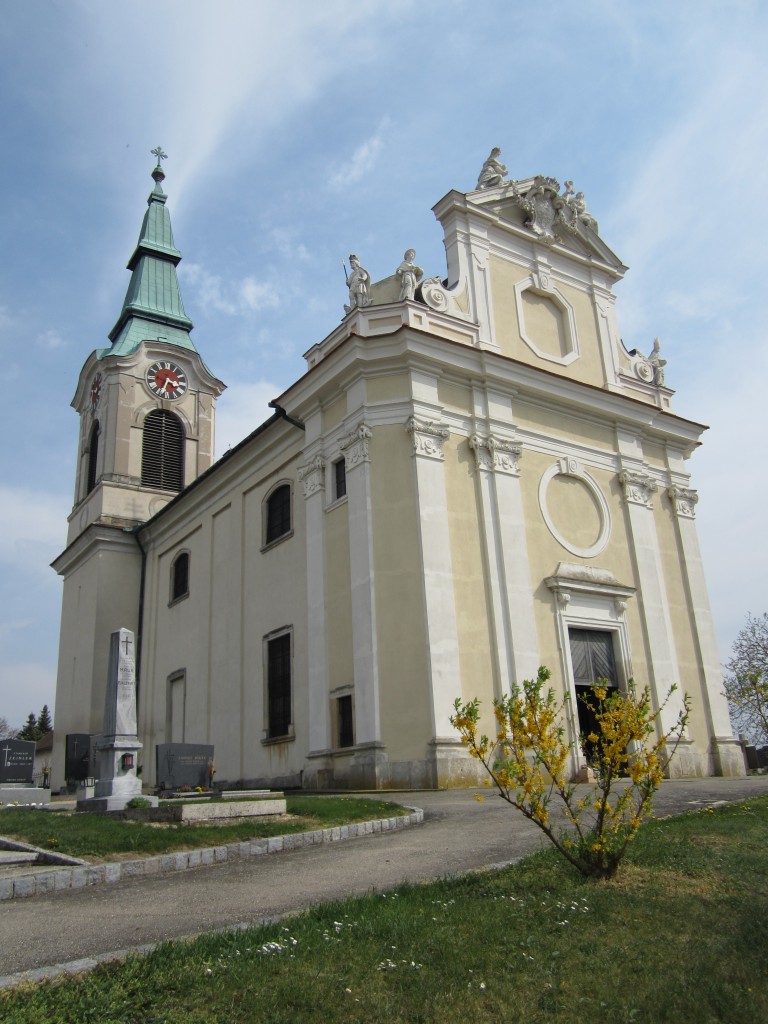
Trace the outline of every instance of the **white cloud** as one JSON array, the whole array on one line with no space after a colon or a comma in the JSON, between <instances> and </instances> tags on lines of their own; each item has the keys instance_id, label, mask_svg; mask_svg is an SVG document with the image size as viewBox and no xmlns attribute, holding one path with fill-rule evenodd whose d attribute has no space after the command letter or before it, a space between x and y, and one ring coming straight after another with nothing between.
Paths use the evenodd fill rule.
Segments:
<instances>
[{"instance_id":1,"label":"white cloud","mask_svg":"<svg viewBox=\"0 0 768 1024\"><path fill-rule=\"evenodd\" d=\"M235 384L230 387L217 405L216 414L216 457L220 457L230 448L236 445L274 413L268 403L278 395L282 390L279 386L264 380L259 380L253 383Z\"/></svg>"},{"instance_id":2,"label":"white cloud","mask_svg":"<svg viewBox=\"0 0 768 1024\"><path fill-rule=\"evenodd\" d=\"M385 135L390 124L389 119L384 118L380 124L375 134L363 141L354 151L351 157L344 163L336 167L331 173L328 180L328 185L332 190L341 192L350 185L360 182L372 171L384 146Z\"/></svg>"},{"instance_id":3,"label":"white cloud","mask_svg":"<svg viewBox=\"0 0 768 1024\"><path fill-rule=\"evenodd\" d=\"M253 275L226 283L220 275L212 273L200 264L186 263L179 270L179 275L194 293L196 306L207 313L214 312L222 313L228 316L241 316L248 312L259 311L268 308L277 308L280 304L280 289L269 281L258 281Z\"/></svg>"},{"instance_id":4,"label":"white cloud","mask_svg":"<svg viewBox=\"0 0 768 1024\"><path fill-rule=\"evenodd\" d=\"M51 351L65 347L66 343L59 332L54 329L48 329L38 334L36 340L37 345L44 350Z\"/></svg>"},{"instance_id":5,"label":"white cloud","mask_svg":"<svg viewBox=\"0 0 768 1024\"><path fill-rule=\"evenodd\" d=\"M268 282L264 281L258 281L252 277L246 277L239 286L239 292L241 303L250 310L257 311L267 308L275 308L279 306L280 300L276 287Z\"/></svg>"},{"instance_id":6,"label":"white cloud","mask_svg":"<svg viewBox=\"0 0 768 1024\"><path fill-rule=\"evenodd\" d=\"M66 531L66 517L70 506L68 500L61 495L19 487L2 486L0 490L0 563L31 573L52 577L48 564L63 548Z\"/></svg>"},{"instance_id":7,"label":"white cloud","mask_svg":"<svg viewBox=\"0 0 768 1024\"><path fill-rule=\"evenodd\" d=\"M296 228L278 227L271 230L270 237L272 248L287 260L298 260L302 262L310 262L311 258L310 252L304 244L297 241L298 232Z\"/></svg>"},{"instance_id":8,"label":"white cloud","mask_svg":"<svg viewBox=\"0 0 768 1024\"><path fill-rule=\"evenodd\" d=\"M768 146L768 70L746 50L738 53L727 51L710 67L705 89L693 94L689 103L683 103L676 117L659 122L660 130L649 153L635 152L637 171L618 196L614 209L601 219L605 239L620 239L622 253L637 267L623 285L622 322L631 330L649 330L649 313L659 309L647 302L650 293L683 315L703 299L705 309L727 295L727 306L746 296L743 282L753 280L763 261L763 239L768 220L758 197L768 189L768 172L764 155ZM733 242L738 237L737 259L727 259L724 248Z\"/></svg>"},{"instance_id":9,"label":"white cloud","mask_svg":"<svg viewBox=\"0 0 768 1024\"><path fill-rule=\"evenodd\" d=\"M410 4L388 0L372 0L355 8L344 0L325 0L324 4L301 3L278 5L268 2L226 3L223 10L200 0L155 5L136 0L131 5L91 4L83 26L93 63L87 68L94 85L108 79L114 85L110 100L122 96L123 109L104 110L103 117L131 129L133 134L162 131L164 148L174 159L174 203L180 204L187 186L213 174L223 160L231 168L252 160L254 146L280 129L299 107L313 100L331 79L362 63L385 25L406 20ZM159 107L138 102L142 94L156 95L159 75L164 99ZM153 33L146 35L146 17L152 19Z\"/></svg>"}]
</instances>

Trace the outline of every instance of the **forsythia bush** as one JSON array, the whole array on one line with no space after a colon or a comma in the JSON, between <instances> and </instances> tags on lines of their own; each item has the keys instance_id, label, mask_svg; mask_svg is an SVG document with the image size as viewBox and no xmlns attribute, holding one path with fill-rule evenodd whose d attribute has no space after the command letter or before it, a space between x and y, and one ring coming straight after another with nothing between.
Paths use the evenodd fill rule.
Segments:
<instances>
[{"instance_id":1,"label":"forsythia bush","mask_svg":"<svg viewBox=\"0 0 768 1024\"><path fill-rule=\"evenodd\" d=\"M683 707L670 731L658 736L656 724L662 709L652 710L648 686L637 694L632 680L626 693L609 690L602 680L592 687L592 698L585 701L595 714L599 731L585 737L593 751L590 763L597 780L589 793L578 797L576 787L568 781L570 745L566 741L563 723L565 701L557 699L553 690L543 691L551 673L541 666L537 678L514 687L510 696L493 702L497 731L494 739L478 734L479 700L463 703L457 698L451 723L459 732L471 755L481 762L501 797L541 828L561 854L586 877L611 878L644 818L650 814L653 796L677 747L689 714L689 697L685 695ZM554 821L550 804L555 795L559 800L564 821Z\"/></svg>"}]
</instances>

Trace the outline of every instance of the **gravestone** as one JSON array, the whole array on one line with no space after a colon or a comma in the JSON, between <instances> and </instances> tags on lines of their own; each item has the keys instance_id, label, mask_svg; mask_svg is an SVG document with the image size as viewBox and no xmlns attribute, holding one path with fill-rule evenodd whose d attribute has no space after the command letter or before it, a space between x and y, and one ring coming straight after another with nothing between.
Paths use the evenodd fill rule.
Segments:
<instances>
[{"instance_id":1,"label":"gravestone","mask_svg":"<svg viewBox=\"0 0 768 1024\"><path fill-rule=\"evenodd\" d=\"M5 739L0 742L0 784L32 784L33 778L33 769L36 743L32 741L13 739Z\"/></svg>"},{"instance_id":2,"label":"gravestone","mask_svg":"<svg viewBox=\"0 0 768 1024\"><path fill-rule=\"evenodd\" d=\"M0 743L0 805L16 804L23 805L35 805L50 803L50 789L34 786L33 775L36 742L14 739L3 739Z\"/></svg>"},{"instance_id":3,"label":"gravestone","mask_svg":"<svg viewBox=\"0 0 768 1024\"><path fill-rule=\"evenodd\" d=\"M67 781L81 782L95 774L95 762L91 762L91 752L92 736L88 734L67 734L66 739L65 774Z\"/></svg>"},{"instance_id":4,"label":"gravestone","mask_svg":"<svg viewBox=\"0 0 768 1024\"><path fill-rule=\"evenodd\" d=\"M208 788L210 779L210 763L214 758L214 746L203 744L175 743L165 743L156 745L156 775L158 786L163 789L179 789L184 786Z\"/></svg>"},{"instance_id":5,"label":"gravestone","mask_svg":"<svg viewBox=\"0 0 768 1024\"><path fill-rule=\"evenodd\" d=\"M134 634L124 628L111 633L109 668L105 702L103 735L96 740L98 755L98 777L94 790L94 796L78 800L78 810L100 812L124 809L131 799L142 796L141 782L137 774L137 757L144 744L139 741L137 732L135 666L134 655ZM155 803L157 798L145 798Z\"/></svg>"}]
</instances>

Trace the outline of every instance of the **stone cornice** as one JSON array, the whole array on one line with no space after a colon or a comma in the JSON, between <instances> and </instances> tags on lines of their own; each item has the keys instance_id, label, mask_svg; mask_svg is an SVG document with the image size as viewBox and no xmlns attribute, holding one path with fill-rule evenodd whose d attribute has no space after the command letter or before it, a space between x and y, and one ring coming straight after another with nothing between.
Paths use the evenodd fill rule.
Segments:
<instances>
[{"instance_id":1,"label":"stone cornice","mask_svg":"<svg viewBox=\"0 0 768 1024\"><path fill-rule=\"evenodd\" d=\"M396 363L400 371L414 369L454 376L482 379L489 385L547 407L557 404L593 422L609 420L620 427L638 432L662 443L674 443L688 457L697 445L706 426L683 418L637 398L572 379L563 374L525 363L491 350L472 346L408 326L394 326L391 332L363 338L353 335L344 339L321 361L298 380L276 400L279 404L301 419L320 397L324 400L340 393L341 383L352 373L380 372L388 364Z\"/></svg>"}]
</instances>

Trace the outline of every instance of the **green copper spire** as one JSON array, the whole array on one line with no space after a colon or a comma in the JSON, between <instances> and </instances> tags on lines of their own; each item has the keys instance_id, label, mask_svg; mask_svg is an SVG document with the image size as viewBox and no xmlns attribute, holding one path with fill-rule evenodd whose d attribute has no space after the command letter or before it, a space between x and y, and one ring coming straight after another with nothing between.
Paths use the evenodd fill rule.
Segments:
<instances>
[{"instance_id":1,"label":"green copper spire","mask_svg":"<svg viewBox=\"0 0 768 1024\"><path fill-rule=\"evenodd\" d=\"M148 209L144 217L136 247L127 266L132 275L119 318L109 335L111 348L99 351L99 355L126 355L132 353L144 341L157 339L193 351L195 347L189 335L193 325L186 315L180 292L176 268L182 257L174 243L169 213L166 207L167 197L161 186L165 176L160 163L167 155L158 147L151 152L157 157L157 164L151 173L155 183L148 199Z\"/></svg>"}]
</instances>

